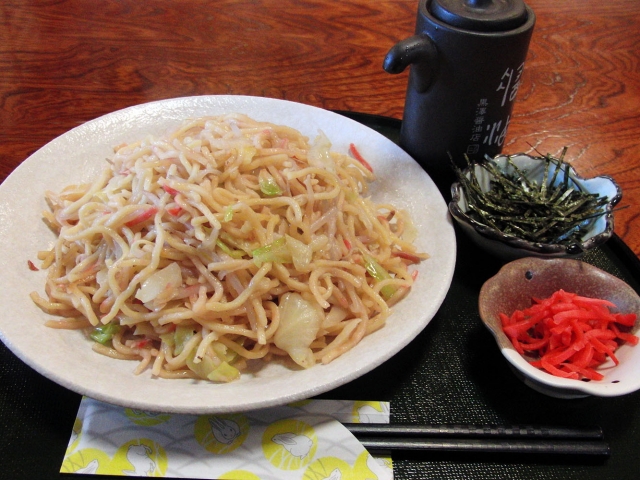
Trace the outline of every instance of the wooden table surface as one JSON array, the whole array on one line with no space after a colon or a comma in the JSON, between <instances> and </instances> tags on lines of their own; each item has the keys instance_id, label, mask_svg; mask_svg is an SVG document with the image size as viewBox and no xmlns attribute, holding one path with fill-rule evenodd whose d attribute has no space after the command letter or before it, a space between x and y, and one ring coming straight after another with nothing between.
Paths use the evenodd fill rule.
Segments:
<instances>
[{"instance_id":1,"label":"wooden table surface","mask_svg":"<svg viewBox=\"0 0 640 480\"><path fill-rule=\"evenodd\" d=\"M21 162L40 147L71 128L109 112L140 103L174 97L208 94L239 94L281 98L330 109L345 110L402 118L407 72L392 76L381 69L385 53L399 40L413 34L418 0L217 0L157 0L149 3L137 0L10 0L0 3L0 180L4 180ZM623 189L623 198L615 217L615 232L640 256L640 230L635 221L640 215L640 4L638 0L526 0L538 17L504 150L505 154L531 150L532 146L543 153L558 154L565 145L569 147L567 157L582 176L611 175Z\"/></svg>"}]
</instances>

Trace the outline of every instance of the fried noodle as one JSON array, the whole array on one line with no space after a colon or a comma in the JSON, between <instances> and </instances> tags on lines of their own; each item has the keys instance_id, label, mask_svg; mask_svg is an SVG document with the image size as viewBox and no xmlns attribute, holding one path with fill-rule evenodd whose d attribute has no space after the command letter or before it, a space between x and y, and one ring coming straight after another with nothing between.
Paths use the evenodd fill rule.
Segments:
<instances>
[{"instance_id":1,"label":"fried noodle","mask_svg":"<svg viewBox=\"0 0 640 480\"><path fill-rule=\"evenodd\" d=\"M248 368L250 360L290 359L306 369L319 362L327 363L354 347L364 336L383 327L391 306L405 296L416 278L410 267L428 257L413 246L415 231L406 212L389 205L375 205L367 195L368 184L375 179L368 166L350 156L331 151L329 140L321 131L313 142L292 128L254 120L240 113L185 121L174 133L120 146L94 183L68 186L59 193L46 192L49 209L43 216L58 236L52 250L38 253L43 268L47 269L46 298L35 292L30 296L45 311L61 318L46 322L49 327L83 330L95 340L94 351L114 358L139 360L137 373L150 369L153 375L166 378L203 378L215 381L232 381Z\"/></svg>"}]
</instances>

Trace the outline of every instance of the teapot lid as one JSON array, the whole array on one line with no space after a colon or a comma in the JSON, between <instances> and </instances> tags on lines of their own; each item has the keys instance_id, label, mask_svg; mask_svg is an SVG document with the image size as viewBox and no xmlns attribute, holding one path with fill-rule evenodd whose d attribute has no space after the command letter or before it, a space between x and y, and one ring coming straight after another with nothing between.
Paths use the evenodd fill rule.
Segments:
<instances>
[{"instance_id":1,"label":"teapot lid","mask_svg":"<svg viewBox=\"0 0 640 480\"><path fill-rule=\"evenodd\" d=\"M463 29L475 31L494 32L511 30L517 28L526 22L528 16L524 0L432 0L428 8L434 17L446 24Z\"/></svg>"}]
</instances>

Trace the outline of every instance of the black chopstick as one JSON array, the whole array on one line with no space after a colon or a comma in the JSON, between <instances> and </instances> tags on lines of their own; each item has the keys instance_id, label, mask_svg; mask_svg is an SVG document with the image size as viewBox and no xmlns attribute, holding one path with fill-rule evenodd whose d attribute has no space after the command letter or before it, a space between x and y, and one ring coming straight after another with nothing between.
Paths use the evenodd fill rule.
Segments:
<instances>
[{"instance_id":1,"label":"black chopstick","mask_svg":"<svg viewBox=\"0 0 640 480\"><path fill-rule=\"evenodd\" d=\"M471 425L449 424L438 425L426 424L404 424L346 423L345 426L356 436L361 435L390 437L391 436L414 437L443 437L496 438L543 439L602 439L604 434L600 426L575 427L540 426L522 425L503 426L497 425Z\"/></svg>"},{"instance_id":2,"label":"black chopstick","mask_svg":"<svg viewBox=\"0 0 640 480\"><path fill-rule=\"evenodd\" d=\"M502 453L564 454L610 456L610 448L607 442L603 441L603 430L599 427L508 426L482 425L425 425L403 424L344 424L370 452L406 450L404 451L432 451Z\"/></svg>"},{"instance_id":3,"label":"black chopstick","mask_svg":"<svg viewBox=\"0 0 640 480\"><path fill-rule=\"evenodd\" d=\"M358 437L358 439L369 452L404 451L470 452L495 453L542 454L560 454L610 456L610 448L608 443L600 440L568 440L564 439L550 440L510 440L467 438L456 439L428 438L413 438L391 437L387 438L365 437Z\"/></svg>"}]
</instances>

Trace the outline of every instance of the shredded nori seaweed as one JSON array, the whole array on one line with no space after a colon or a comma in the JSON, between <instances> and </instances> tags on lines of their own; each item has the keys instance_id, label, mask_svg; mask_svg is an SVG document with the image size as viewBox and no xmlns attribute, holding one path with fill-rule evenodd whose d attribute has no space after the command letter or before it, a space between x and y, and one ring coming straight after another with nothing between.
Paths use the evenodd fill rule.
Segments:
<instances>
[{"instance_id":1,"label":"shredded nori seaweed","mask_svg":"<svg viewBox=\"0 0 640 480\"><path fill-rule=\"evenodd\" d=\"M538 158L546 163L542 180L538 182L527 177L527 171L521 169L515 165L511 157L507 156L506 161L513 173L506 173L492 158L487 157L485 162L473 164L466 158L469 173L468 178L460 168L454 165L458 180L464 191L469 209L467 213L470 217L507 235L518 237L535 243L569 245L580 243L594 220L605 213L604 207L608 201L607 197L587 192L569 176L570 165L564 161L566 147L559 158L548 155ZM475 172L476 164L490 173L490 187L488 191L483 191Z\"/></svg>"}]
</instances>

